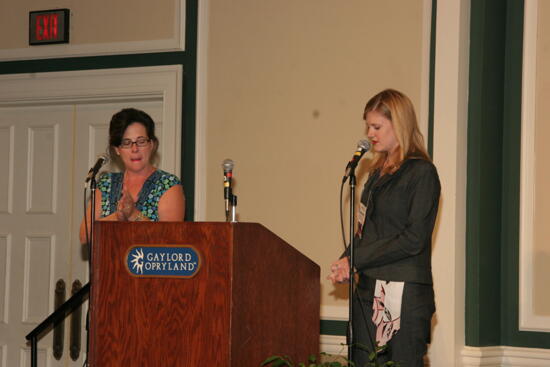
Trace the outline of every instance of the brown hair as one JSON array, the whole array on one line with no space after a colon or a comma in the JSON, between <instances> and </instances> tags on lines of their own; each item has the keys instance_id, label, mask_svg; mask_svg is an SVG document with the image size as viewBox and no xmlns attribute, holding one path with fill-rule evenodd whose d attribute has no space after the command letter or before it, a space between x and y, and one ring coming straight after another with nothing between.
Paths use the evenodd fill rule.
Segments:
<instances>
[{"instance_id":1,"label":"brown hair","mask_svg":"<svg viewBox=\"0 0 550 367\"><path fill-rule=\"evenodd\" d=\"M150 159L153 164L158 158L157 154L159 143L158 139L155 134L155 124L152 118L144 111L133 108L125 108L113 115L110 122L109 129L109 144L108 151L111 157L117 157L113 149L121 144L123 136L128 126L134 123L140 123L145 127L147 135L153 145ZM123 166L119 159L113 159L122 170Z\"/></svg>"},{"instance_id":2,"label":"brown hair","mask_svg":"<svg viewBox=\"0 0 550 367\"><path fill-rule=\"evenodd\" d=\"M424 146L424 139L418 127L416 115L413 104L407 96L396 90L390 89L386 89L372 97L366 104L363 115L365 121L368 112L375 111L381 114L386 118L391 121L399 146L399 156L398 160L395 164L396 168L400 166L405 159L412 158L419 158L432 161ZM371 169L381 168L388 153L378 153L374 152Z\"/></svg>"}]
</instances>

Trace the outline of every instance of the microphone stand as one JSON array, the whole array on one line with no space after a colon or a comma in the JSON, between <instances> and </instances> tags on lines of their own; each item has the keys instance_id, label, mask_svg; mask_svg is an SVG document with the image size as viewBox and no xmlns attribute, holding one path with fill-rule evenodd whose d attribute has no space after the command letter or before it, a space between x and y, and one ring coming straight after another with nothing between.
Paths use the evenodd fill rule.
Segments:
<instances>
[{"instance_id":1,"label":"microphone stand","mask_svg":"<svg viewBox=\"0 0 550 367\"><path fill-rule=\"evenodd\" d=\"M236 216L237 196L232 194L232 190L229 190L228 198L227 203L228 201L228 206L226 209L226 222L230 222L233 223L237 222Z\"/></svg>"},{"instance_id":2,"label":"microphone stand","mask_svg":"<svg viewBox=\"0 0 550 367\"><path fill-rule=\"evenodd\" d=\"M89 260L89 289L90 287L89 296L89 306L87 316L87 332L86 351L87 349L86 358L86 367L88 364L90 331L89 329L91 324L90 318L93 310L90 310L90 306L93 304L92 301L93 294L92 290L93 268L93 254L92 247L94 243L95 237L95 210L96 194L97 184L95 174L90 177L90 189L91 193L90 210L91 214L90 223L90 233L88 246Z\"/></svg>"},{"instance_id":3,"label":"microphone stand","mask_svg":"<svg viewBox=\"0 0 550 367\"><path fill-rule=\"evenodd\" d=\"M90 232L88 248L89 254L89 279L91 282L92 276L92 245L94 240L95 214L95 206L96 194L97 184L95 179L95 175L91 177L90 182L91 199L90 204L91 213L90 224Z\"/></svg>"},{"instance_id":4,"label":"microphone stand","mask_svg":"<svg viewBox=\"0 0 550 367\"><path fill-rule=\"evenodd\" d=\"M236 215L237 197L236 195L231 194L230 201L230 208L231 206L229 222L235 223L237 222Z\"/></svg>"},{"instance_id":5,"label":"microphone stand","mask_svg":"<svg viewBox=\"0 0 550 367\"><path fill-rule=\"evenodd\" d=\"M355 285L354 268L355 231L355 191L356 185L355 166L352 166L349 173L350 201L349 223L350 229L350 242L349 247L350 249L349 256L349 319L347 329L348 360L353 361L353 346L354 342L353 327L353 297Z\"/></svg>"}]
</instances>

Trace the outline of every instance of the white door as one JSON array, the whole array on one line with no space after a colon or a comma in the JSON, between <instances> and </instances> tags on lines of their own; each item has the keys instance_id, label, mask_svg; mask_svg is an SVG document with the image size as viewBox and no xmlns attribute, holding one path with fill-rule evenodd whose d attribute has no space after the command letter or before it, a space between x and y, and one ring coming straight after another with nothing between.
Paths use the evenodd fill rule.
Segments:
<instances>
[{"instance_id":1,"label":"white door","mask_svg":"<svg viewBox=\"0 0 550 367\"><path fill-rule=\"evenodd\" d=\"M0 361L5 360L8 366L30 366L29 353L23 337L54 310L56 283L62 279L66 284L66 298L70 297L75 279L84 285L88 280L87 251L79 244L78 229L83 214L84 192L84 179L88 169L107 148L109 122L112 115L123 108L131 106L146 111L157 123L157 133L160 141L162 134L162 100L107 102L57 106L29 106L4 109L0 116L0 146L3 151L1 167L6 174L0 180L0 219L0 273L5 281L0 284L0 303L0 332L2 345ZM86 335L83 327L87 308L85 303L81 323L81 353L76 363L70 357L70 320L66 319L62 356L59 362L53 357L52 332L39 341L39 366L82 365L86 349ZM107 169L117 169L108 165Z\"/></svg>"},{"instance_id":2,"label":"white door","mask_svg":"<svg viewBox=\"0 0 550 367\"><path fill-rule=\"evenodd\" d=\"M173 107L180 90L173 87L180 70L175 68L169 76L163 68L157 78L147 75L141 67L136 74L128 71L128 84L137 84L128 90L126 99L118 95L110 101L105 99L105 92L93 85L82 84L83 91L90 90L93 98L65 103L46 103L42 100L23 106L0 106L0 234L0 366L30 366L30 351L24 336L54 310L56 282L62 278L66 286L66 298L70 297L73 283L77 279L84 285L88 280L88 266L86 254L78 240L78 230L83 212L83 182L88 169L95 162L97 155L106 150L109 122L112 114L125 107L136 107L149 113L158 125L157 135L161 143L160 167L178 175L179 155L179 120L174 118L180 109ZM51 331L39 341L38 366L82 366L85 357L86 341L85 320L87 309L86 303L82 309L81 330L81 351L76 362L70 356L70 320L66 319L64 331L63 356L58 361L53 355ZM67 86L74 89L75 83L68 79ZM119 86L121 72L113 83ZM140 80L144 75L157 81ZM2 84L0 84L0 104L2 101ZM97 76L92 71L91 79L96 80ZM55 80L55 88L59 88L59 80ZM97 91L103 98L92 95ZM100 85L105 88L108 83L104 81ZM142 96L149 89L148 96Z\"/></svg>"},{"instance_id":3,"label":"white door","mask_svg":"<svg viewBox=\"0 0 550 367\"><path fill-rule=\"evenodd\" d=\"M71 245L71 229L68 225L73 201L65 195L72 190L69 178L72 174L71 161L73 128L72 124L73 106L59 106L37 107L30 106L0 109L0 146L2 150L0 188L0 326L1 359L4 366L30 366L24 336L53 311L55 284L58 279L66 279L70 266L69 250ZM46 348L53 346L51 333L40 342L39 364L44 367L48 358Z\"/></svg>"}]
</instances>

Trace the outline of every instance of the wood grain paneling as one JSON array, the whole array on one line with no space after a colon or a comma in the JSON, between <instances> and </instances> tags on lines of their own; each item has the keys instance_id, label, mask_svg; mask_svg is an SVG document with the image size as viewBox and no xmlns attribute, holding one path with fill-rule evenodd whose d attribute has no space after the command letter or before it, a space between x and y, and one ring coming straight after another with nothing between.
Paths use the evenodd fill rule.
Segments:
<instances>
[{"instance_id":1,"label":"wood grain paneling","mask_svg":"<svg viewBox=\"0 0 550 367\"><path fill-rule=\"evenodd\" d=\"M121 223L97 222L96 239L93 250L93 266L91 303L90 366L197 366L206 364L220 366L256 366L272 353L283 353L301 358L318 351L319 335L319 267L259 224L202 223ZM185 279L165 278L139 278L130 275L125 266L127 249L136 245L177 245L192 245L200 254L203 265L194 277Z\"/></svg>"}]
</instances>

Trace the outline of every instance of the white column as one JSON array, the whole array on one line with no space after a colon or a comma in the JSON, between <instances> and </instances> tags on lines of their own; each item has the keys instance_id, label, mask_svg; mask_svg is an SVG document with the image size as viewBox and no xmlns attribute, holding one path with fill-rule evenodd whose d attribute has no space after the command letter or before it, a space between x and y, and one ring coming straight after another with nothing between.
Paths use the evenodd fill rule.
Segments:
<instances>
[{"instance_id":1,"label":"white column","mask_svg":"<svg viewBox=\"0 0 550 367\"><path fill-rule=\"evenodd\" d=\"M202 0L198 2L198 8L197 70L196 99L196 111L195 172L195 201L194 208L195 216L194 221L202 221L206 220L206 197L207 177L206 173L207 161L206 139L207 109L208 111L207 99L208 51L209 29L209 8L210 0ZM220 173L221 171L221 161L220 163Z\"/></svg>"},{"instance_id":2,"label":"white column","mask_svg":"<svg viewBox=\"0 0 550 367\"><path fill-rule=\"evenodd\" d=\"M462 0L447 0L437 2L434 119L434 161L438 169L442 186L440 211L435 234L433 253L433 269L437 311L435 319L429 356L431 366L461 366L460 354L465 344L465 245L467 136L469 39L469 29L470 1Z\"/></svg>"}]
</instances>

